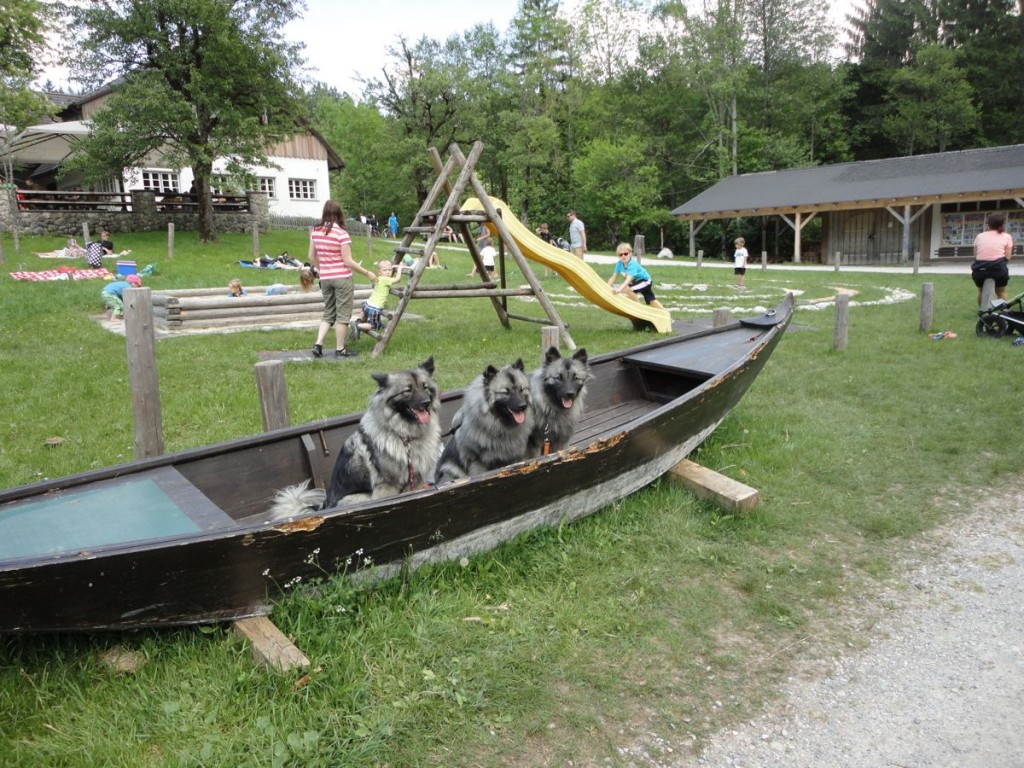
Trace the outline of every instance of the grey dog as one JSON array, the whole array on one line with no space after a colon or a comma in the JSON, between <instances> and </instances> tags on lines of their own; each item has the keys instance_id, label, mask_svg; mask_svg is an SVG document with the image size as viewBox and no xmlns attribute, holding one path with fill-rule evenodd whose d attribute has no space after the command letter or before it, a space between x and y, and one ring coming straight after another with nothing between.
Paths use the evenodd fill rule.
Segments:
<instances>
[{"instance_id":1,"label":"grey dog","mask_svg":"<svg viewBox=\"0 0 1024 768\"><path fill-rule=\"evenodd\" d=\"M525 371L523 361L519 360L500 369L490 366L467 387L462 406L453 419L454 435L443 451L436 472L438 485L496 469L526 458L528 441L532 428L530 383Z\"/></svg>"},{"instance_id":2,"label":"grey dog","mask_svg":"<svg viewBox=\"0 0 1024 768\"><path fill-rule=\"evenodd\" d=\"M276 496L271 517L278 519L340 504L386 497L427 486L433 482L433 472L441 449L438 388L433 378L434 362L432 356L414 369L372 375L378 385L356 430L347 438L335 463L327 492L307 488L308 482L282 490Z\"/></svg>"},{"instance_id":3,"label":"grey dog","mask_svg":"<svg viewBox=\"0 0 1024 768\"><path fill-rule=\"evenodd\" d=\"M534 424L528 446L528 456L540 456L564 449L568 445L583 412L586 387L590 374L587 351L582 348L576 351L571 358L562 357L558 349L553 346L546 351L543 365L531 374L532 404Z\"/></svg>"}]
</instances>

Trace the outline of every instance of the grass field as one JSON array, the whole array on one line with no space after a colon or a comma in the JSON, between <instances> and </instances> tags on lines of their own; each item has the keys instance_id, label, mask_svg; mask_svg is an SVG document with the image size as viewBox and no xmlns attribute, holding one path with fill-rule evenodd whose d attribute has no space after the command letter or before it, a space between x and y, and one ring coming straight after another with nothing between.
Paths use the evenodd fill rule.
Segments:
<instances>
[{"instance_id":1,"label":"grass field","mask_svg":"<svg viewBox=\"0 0 1024 768\"><path fill-rule=\"evenodd\" d=\"M314 662L308 681L260 669L226 628L63 637L0 637L0 765L455 766L626 765L625 746L692 753L712 730L746 717L773 692L810 639L836 653L858 642L834 616L869 599L907 540L968 507L979 494L1021 471L1016 434L1022 422L1013 403L1024 349L974 336L974 288L967 277L817 272L748 271L746 294L733 292L731 269L663 268L655 274L659 299L681 319L728 305L738 312L775 304L787 289L799 293L795 322L744 401L693 458L762 491L762 508L742 517L726 515L664 479L572 527L536 531L464 564L434 565L392 581L359 588L338 578L289 594L272 616ZM0 384L7 403L0 428L0 485L8 487L132 459L133 446L124 339L100 327L99 282L26 283L9 279L7 271L52 269L57 263L25 254L60 247L55 240L26 238L0 274L0 332L4 353ZM373 388L372 372L405 367L434 354L442 388L462 387L488 363L539 359L539 326L522 322L503 330L486 299L414 302L383 359L369 359L369 341L360 342L361 358L339 363L289 362L286 373L293 424L361 409ZM248 332L160 340L157 349L166 449L175 451L261 430L253 367L259 351L309 348L315 330ZM234 262L252 255L249 236L226 236L210 247L179 231L172 260L162 232L116 236L141 266L157 263L151 288L225 286L231 277L258 282ZM594 354L641 342L627 321L580 302L557 277L541 278L578 343ZM848 350L833 351L831 298L840 289L854 291ZM920 285L935 283L935 330L953 330L959 338L934 341L918 330ZM305 254L303 232L276 232L262 237L263 252ZM466 254L441 252L450 270L426 272L428 281L452 282L470 269ZM114 655L133 660L127 672L109 663ZM357 241L356 258L368 258L365 241Z\"/></svg>"}]
</instances>

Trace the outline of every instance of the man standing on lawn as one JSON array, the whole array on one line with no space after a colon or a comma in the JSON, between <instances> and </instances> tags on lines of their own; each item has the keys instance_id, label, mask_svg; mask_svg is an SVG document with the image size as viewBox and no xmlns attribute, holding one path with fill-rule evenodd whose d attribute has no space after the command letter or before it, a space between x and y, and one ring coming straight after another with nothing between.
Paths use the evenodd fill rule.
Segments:
<instances>
[{"instance_id":1,"label":"man standing on lawn","mask_svg":"<svg viewBox=\"0 0 1024 768\"><path fill-rule=\"evenodd\" d=\"M569 239L571 252L582 260L586 252L586 235L584 222L578 218L574 209L567 212L567 218L569 222Z\"/></svg>"}]
</instances>

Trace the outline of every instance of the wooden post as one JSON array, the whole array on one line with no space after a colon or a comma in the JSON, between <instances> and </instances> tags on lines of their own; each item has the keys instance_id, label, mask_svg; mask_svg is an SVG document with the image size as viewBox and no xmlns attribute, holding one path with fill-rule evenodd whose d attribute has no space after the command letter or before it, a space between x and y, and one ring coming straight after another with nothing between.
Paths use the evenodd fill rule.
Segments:
<instances>
[{"instance_id":1,"label":"wooden post","mask_svg":"<svg viewBox=\"0 0 1024 768\"><path fill-rule=\"evenodd\" d=\"M82 223L83 241L83 247L90 242L90 229L87 221Z\"/></svg>"},{"instance_id":2,"label":"wooden post","mask_svg":"<svg viewBox=\"0 0 1024 768\"><path fill-rule=\"evenodd\" d=\"M548 349L552 347L559 348L559 328L556 326L543 326L541 330L542 334L541 345L541 353L542 363Z\"/></svg>"},{"instance_id":3,"label":"wooden post","mask_svg":"<svg viewBox=\"0 0 1024 768\"><path fill-rule=\"evenodd\" d=\"M991 305L993 297L995 293L995 284L994 279L989 278L984 281L981 292L981 298L979 306L979 309L988 309Z\"/></svg>"},{"instance_id":4,"label":"wooden post","mask_svg":"<svg viewBox=\"0 0 1024 768\"><path fill-rule=\"evenodd\" d=\"M934 287L933 283L928 282L922 284L920 323L919 330L924 331L930 330L933 324L933 309Z\"/></svg>"},{"instance_id":5,"label":"wooden post","mask_svg":"<svg viewBox=\"0 0 1024 768\"><path fill-rule=\"evenodd\" d=\"M259 662L282 671L309 666L310 660L266 616L258 616L232 622L235 635L249 640L253 656ZM256 364L254 368L260 400L264 429L271 430L290 426L289 408L284 373L284 364L280 361L264 361Z\"/></svg>"},{"instance_id":6,"label":"wooden post","mask_svg":"<svg viewBox=\"0 0 1024 768\"><path fill-rule=\"evenodd\" d=\"M633 251L635 256L640 259L646 255L645 246L645 236L641 234L634 235Z\"/></svg>"},{"instance_id":7,"label":"wooden post","mask_svg":"<svg viewBox=\"0 0 1024 768\"><path fill-rule=\"evenodd\" d=\"M125 325L129 380L133 411L135 455L138 460L163 454L162 418L155 352L155 333L153 323L152 298L150 288L132 288L124 290Z\"/></svg>"},{"instance_id":8,"label":"wooden post","mask_svg":"<svg viewBox=\"0 0 1024 768\"><path fill-rule=\"evenodd\" d=\"M169 222L167 226L168 226L168 260L173 259L174 251L174 235L175 225L173 222Z\"/></svg>"},{"instance_id":9,"label":"wooden post","mask_svg":"<svg viewBox=\"0 0 1024 768\"><path fill-rule=\"evenodd\" d=\"M700 249L697 253L697 259L696 264L698 271L701 267L704 254L704 250Z\"/></svg>"},{"instance_id":10,"label":"wooden post","mask_svg":"<svg viewBox=\"0 0 1024 768\"><path fill-rule=\"evenodd\" d=\"M834 338L834 347L836 351L845 351L848 344L849 316L849 302L850 298L849 294L841 294L836 297L836 312Z\"/></svg>"},{"instance_id":11,"label":"wooden post","mask_svg":"<svg viewBox=\"0 0 1024 768\"><path fill-rule=\"evenodd\" d=\"M841 256L841 251L835 251L834 260L834 272L840 272Z\"/></svg>"},{"instance_id":12,"label":"wooden post","mask_svg":"<svg viewBox=\"0 0 1024 768\"><path fill-rule=\"evenodd\" d=\"M913 269L912 273L916 276L919 272L920 263L921 257L921 252L916 250L914 254L913 265Z\"/></svg>"},{"instance_id":13,"label":"wooden post","mask_svg":"<svg viewBox=\"0 0 1024 768\"><path fill-rule=\"evenodd\" d=\"M716 328L728 324L731 320L731 312L729 308L716 308L713 312L712 326Z\"/></svg>"},{"instance_id":14,"label":"wooden post","mask_svg":"<svg viewBox=\"0 0 1024 768\"><path fill-rule=\"evenodd\" d=\"M762 249L761 254L761 269L766 271L767 267L767 251Z\"/></svg>"},{"instance_id":15,"label":"wooden post","mask_svg":"<svg viewBox=\"0 0 1024 768\"><path fill-rule=\"evenodd\" d=\"M256 364L254 368L260 401L264 430L268 431L290 426L290 411L284 375L284 366L282 361L263 361Z\"/></svg>"},{"instance_id":16,"label":"wooden post","mask_svg":"<svg viewBox=\"0 0 1024 768\"><path fill-rule=\"evenodd\" d=\"M253 221L252 224L253 259L254 261L259 259L260 253L259 230L259 225L257 221Z\"/></svg>"}]
</instances>

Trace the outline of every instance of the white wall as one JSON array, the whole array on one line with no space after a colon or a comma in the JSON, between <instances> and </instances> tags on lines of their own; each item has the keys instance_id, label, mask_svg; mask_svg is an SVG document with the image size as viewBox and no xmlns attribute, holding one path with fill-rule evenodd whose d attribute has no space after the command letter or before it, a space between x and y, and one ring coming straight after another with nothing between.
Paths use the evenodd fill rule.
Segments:
<instances>
[{"instance_id":1,"label":"white wall","mask_svg":"<svg viewBox=\"0 0 1024 768\"><path fill-rule=\"evenodd\" d=\"M270 161L281 167L256 167L251 170L258 177L269 177L274 179L275 195L269 199L269 209L272 215L309 218L313 224L319 221L324 203L330 197L330 189L327 163L323 160L293 158L271 157ZM289 179L306 179L315 181L316 191L315 198L310 200L292 200L289 196ZM181 191L187 191L191 185L193 177L190 167L180 170ZM224 162L216 161L213 168L215 174L223 171Z\"/></svg>"}]
</instances>

